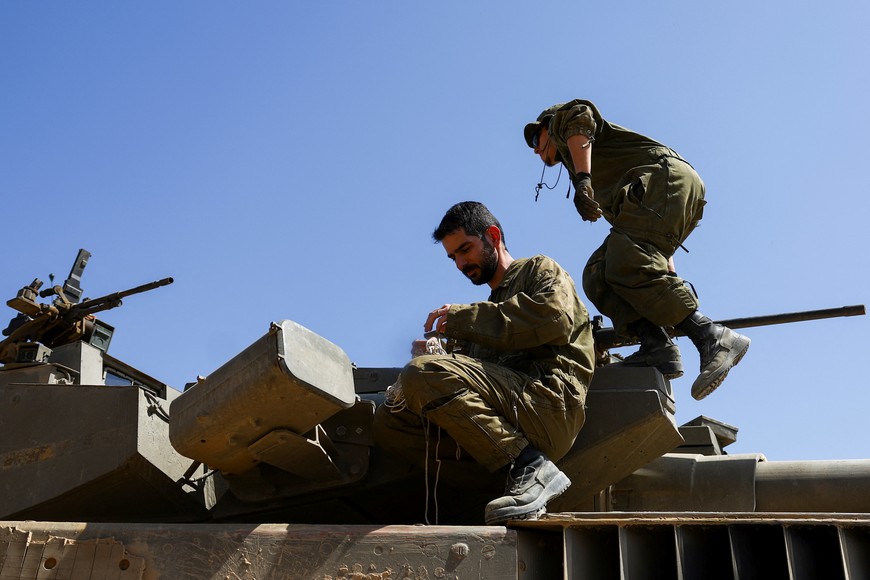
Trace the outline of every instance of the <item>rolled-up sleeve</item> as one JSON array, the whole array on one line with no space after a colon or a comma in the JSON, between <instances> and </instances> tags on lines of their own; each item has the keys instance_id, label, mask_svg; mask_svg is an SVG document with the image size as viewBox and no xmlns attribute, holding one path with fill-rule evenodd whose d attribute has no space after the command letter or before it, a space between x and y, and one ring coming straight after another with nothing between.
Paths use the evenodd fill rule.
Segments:
<instances>
[{"instance_id":1,"label":"rolled-up sleeve","mask_svg":"<svg viewBox=\"0 0 870 580\"><path fill-rule=\"evenodd\" d=\"M590 139L594 139L598 125L594 108L591 104L579 101L575 101L573 106L559 111L555 114L550 126L550 131L555 134L560 141L564 143L571 137L578 135L583 135Z\"/></svg>"}]
</instances>

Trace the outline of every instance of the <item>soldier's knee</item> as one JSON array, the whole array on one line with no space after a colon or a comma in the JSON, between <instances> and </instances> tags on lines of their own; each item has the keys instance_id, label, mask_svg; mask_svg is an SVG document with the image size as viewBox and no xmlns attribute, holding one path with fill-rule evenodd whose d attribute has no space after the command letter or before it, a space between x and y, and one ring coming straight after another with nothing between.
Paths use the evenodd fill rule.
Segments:
<instances>
[{"instance_id":1,"label":"soldier's knee","mask_svg":"<svg viewBox=\"0 0 870 580\"><path fill-rule=\"evenodd\" d=\"M454 381L450 380L454 375L445 365L440 364L445 355L425 355L412 359L403 369L399 375L408 409L419 415L424 408L435 402L455 394Z\"/></svg>"},{"instance_id":2,"label":"soldier's knee","mask_svg":"<svg viewBox=\"0 0 870 580\"><path fill-rule=\"evenodd\" d=\"M400 372L399 379L406 397L411 393L416 393L425 383L422 359L426 357L416 357L409 362Z\"/></svg>"},{"instance_id":3,"label":"soldier's knee","mask_svg":"<svg viewBox=\"0 0 870 580\"><path fill-rule=\"evenodd\" d=\"M405 399L408 409L416 414L420 414L423 407L429 402L429 389L425 367L428 356L421 356L414 359L405 366L400 374L400 379Z\"/></svg>"},{"instance_id":4,"label":"soldier's knee","mask_svg":"<svg viewBox=\"0 0 870 580\"><path fill-rule=\"evenodd\" d=\"M622 235L618 236L611 236L607 260L603 275L609 285L626 288L634 288L646 286L650 281L666 275L668 271L667 258L660 250L650 243L634 241L627 236Z\"/></svg>"}]
</instances>

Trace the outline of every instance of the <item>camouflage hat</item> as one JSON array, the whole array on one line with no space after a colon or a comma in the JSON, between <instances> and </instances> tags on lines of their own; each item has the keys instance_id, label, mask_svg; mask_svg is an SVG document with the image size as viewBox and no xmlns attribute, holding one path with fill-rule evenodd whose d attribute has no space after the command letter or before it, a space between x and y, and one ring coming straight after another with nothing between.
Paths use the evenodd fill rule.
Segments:
<instances>
[{"instance_id":1,"label":"camouflage hat","mask_svg":"<svg viewBox=\"0 0 870 580\"><path fill-rule=\"evenodd\" d=\"M536 121L527 124L524 129L524 137L527 144L530 148L534 148L532 141L535 135L539 132L540 128L547 125L556 112L565 103L561 103L547 108L537 117Z\"/></svg>"}]
</instances>

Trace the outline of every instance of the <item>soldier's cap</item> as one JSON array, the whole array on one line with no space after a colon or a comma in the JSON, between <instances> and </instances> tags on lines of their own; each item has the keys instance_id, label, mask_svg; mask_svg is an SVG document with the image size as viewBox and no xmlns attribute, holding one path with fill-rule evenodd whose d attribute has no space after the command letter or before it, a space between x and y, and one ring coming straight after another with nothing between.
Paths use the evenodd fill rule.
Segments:
<instances>
[{"instance_id":1,"label":"soldier's cap","mask_svg":"<svg viewBox=\"0 0 870 580\"><path fill-rule=\"evenodd\" d=\"M537 117L536 121L527 124L524 129L524 137L527 144L530 148L535 149L532 140L536 134L540 131L541 127L547 126L558 109L564 105L564 102L547 108Z\"/></svg>"},{"instance_id":2,"label":"soldier's cap","mask_svg":"<svg viewBox=\"0 0 870 580\"><path fill-rule=\"evenodd\" d=\"M527 124L525 129L523 129L523 135L526 139L526 144L534 150L535 146L532 141L541 129L541 127L545 127L550 124L550 121L553 117L552 107L549 109L544 109L544 112L540 114L534 122Z\"/></svg>"}]
</instances>

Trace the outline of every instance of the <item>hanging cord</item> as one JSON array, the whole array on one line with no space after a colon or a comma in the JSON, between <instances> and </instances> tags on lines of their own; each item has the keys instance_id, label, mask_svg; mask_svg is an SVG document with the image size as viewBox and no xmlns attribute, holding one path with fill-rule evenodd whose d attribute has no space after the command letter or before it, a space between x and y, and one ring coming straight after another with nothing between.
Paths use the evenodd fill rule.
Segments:
<instances>
[{"instance_id":1,"label":"hanging cord","mask_svg":"<svg viewBox=\"0 0 870 580\"><path fill-rule=\"evenodd\" d=\"M384 406L389 409L391 413L398 413L405 410L407 405L405 399L400 378L397 378L395 382L387 388L385 395Z\"/></svg>"},{"instance_id":2,"label":"hanging cord","mask_svg":"<svg viewBox=\"0 0 870 580\"><path fill-rule=\"evenodd\" d=\"M433 500L435 511L435 523L437 526L440 522L440 517L438 499L437 492L438 494L438 485L440 478L440 472L442 464L439 454L441 439L441 428L437 426L437 439L434 456L436 467L435 480L433 486Z\"/></svg>"},{"instance_id":3,"label":"hanging cord","mask_svg":"<svg viewBox=\"0 0 870 580\"><path fill-rule=\"evenodd\" d=\"M517 432L520 432L519 424L518 407L519 394L513 391L512 409L514 414L515 420L513 425ZM514 468L516 459L515 457L511 457L510 460L509 472L512 473ZM525 385L522 386L521 394L525 389Z\"/></svg>"},{"instance_id":4,"label":"hanging cord","mask_svg":"<svg viewBox=\"0 0 870 580\"><path fill-rule=\"evenodd\" d=\"M408 409L400 377L386 389L384 405L392 413L398 413ZM424 523L429 526L429 502L430 498L429 487L429 440L431 421L423 414L425 447L424 452L424 474L426 499L424 506ZM439 510L437 494L437 490L442 462L438 456L441 439L441 428L438 427L438 436L435 448L435 461L436 465L435 478L432 494L435 511L435 523L437 526L439 519ZM431 337L426 342L424 347L413 355L417 356L426 354L433 355L446 355L445 346L439 338Z\"/></svg>"},{"instance_id":5,"label":"hanging cord","mask_svg":"<svg viewBox=\"0 0 870 580\"><path fill-rule=\"evenodd\" d=\"M424 477L425 485L425 493L426 497L424 507L424 523L427 525L432 525L429 520L429 500L430 496L429 487L429 434L431 426L430 420L426 417L424 429L425 437ZM441 461L438 457L441 439L441 428L437 427L438 434L435 449L435 461L436 465L435 476L432 493L433 502L435 507L435 525L438 525L439 519L439 509L437 495L437 491L440 475Z\"/></svg>"},{"instance_id":6,"label":"hanging cord","mask_svg":"<svg viewBox=\"0 0 870 580\"><path fill-rule=\"evenodd\" d=\"M540 181L535 188L536 195L535 196L535 202L537 202L541 190L545 187L549 190L553 190L558 184L560 180L563 167L565 167L560 163L559 171L556 183L551 186L544 182L544 175L547 168L546 162L545 164L544 162L541 176ZM570 182L568 192L570 194Z\"/></svg>"},{"instance_id":7,"label":"hanging cord","mask_svg":"<svg viewBox=\"0 0 870 580\"><path fill-rule=\"evenodd\" d=\"M515 429L519 430L519 424L517 402L517 397L516 393L513 393L514 397L512 403L512 409L514 413L515 419L514 425ZM512 473L515 465L516 457L510 457L510 463L509 472Z\"/></svg>"},{"instance_id":8,"label":"hanging cord","mask_svg":"<svg viewBox=\"0 0 870 580\"><path fill-rule=\"evenodd\" d=\"M427 525L431 525L428 518L429 510L429 480L428 473L429 465L428 461L429 455L429 433L430 421L426 417L424 427L424 437L425 441L424 460L424 487L425 491L424 514L424 523Z\"/></svg>"}]
</instances>

